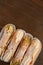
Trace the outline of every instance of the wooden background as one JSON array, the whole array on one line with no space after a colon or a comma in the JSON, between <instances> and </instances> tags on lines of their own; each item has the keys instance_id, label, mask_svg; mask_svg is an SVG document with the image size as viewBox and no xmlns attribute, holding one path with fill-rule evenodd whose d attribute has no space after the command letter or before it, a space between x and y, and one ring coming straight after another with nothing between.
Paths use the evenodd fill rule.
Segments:
<instances>
[{"instance_id":1,"label":"wooden background","mask_svg":"<svg viewBox=\"0 0 43 65\"><path fill-rule=\"evenodd\" d=\"M43 45L43 0L0 0L0 31L1 29L4 25L8 23L12 23L16 25L17 28L21 28L32 34L32 35L37 37L42 41L42 45ZM36 62L35 61L35 65L43 65L43 46L42 49L42 50ZM5 64L3 65L7 65L9 64L1 63L0 64L0 65Z\"/></svg>"}]
</instances>

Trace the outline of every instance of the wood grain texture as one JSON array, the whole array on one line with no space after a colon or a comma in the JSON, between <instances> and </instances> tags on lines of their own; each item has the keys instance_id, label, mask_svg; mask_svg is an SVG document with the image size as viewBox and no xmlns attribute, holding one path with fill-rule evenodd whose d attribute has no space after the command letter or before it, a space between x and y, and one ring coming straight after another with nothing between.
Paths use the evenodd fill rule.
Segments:
<instances>
[{"instance_id":1,"label":"wood grain texture","mask_svg":"<svg viewBox=\"0 0 43 65\"><path fill-rule=\"evenodd\" d=\"M25 30L33 35L37 37L42 41L42 45L43 45L43 0L0 0L0 31L1 29L4 25L8 23L12 23L16 25L18 27L16 28L21 28ZM43 46L42 49L42 50L35 64L35 65L39 65L37 64L42 65L43 65ZM5 64L3 65L9 65L7 64L3 63ZM2 63L0 64L0 65L4 64Z\"/></svg>"}]
</instances>

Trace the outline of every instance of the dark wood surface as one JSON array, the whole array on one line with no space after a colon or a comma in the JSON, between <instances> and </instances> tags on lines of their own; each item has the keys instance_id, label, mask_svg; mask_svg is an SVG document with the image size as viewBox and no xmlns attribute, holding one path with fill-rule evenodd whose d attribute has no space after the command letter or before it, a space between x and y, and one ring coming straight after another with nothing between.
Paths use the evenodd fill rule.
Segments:
<instances>
[{"instance_id":1,"label":"dark wood surface","mask_svg":"<svg viewBox=\"0 0 43 65\"><path fill-rule=\"evenodd\" d=\"M0 0L0 31L1 29L4 25L8 23L12 23L16 25L17 28L21 28L28 32L32 34L32 35L38 37L41 41L43 46L43 0ZM35 61L35 65L43 65L43 48L42 46L42 50L36 62ZM4 64L2 63L0 63L0 65ZM5 64L3 65L7 65L9 64Z\"/></svg>"}]
</instances>

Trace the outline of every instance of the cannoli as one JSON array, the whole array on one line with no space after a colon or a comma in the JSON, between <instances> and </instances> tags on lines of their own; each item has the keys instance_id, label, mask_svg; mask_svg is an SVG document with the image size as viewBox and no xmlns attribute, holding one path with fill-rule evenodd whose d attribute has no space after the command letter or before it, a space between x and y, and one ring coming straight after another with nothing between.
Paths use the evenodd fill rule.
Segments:
<instances>
[{"instance_id":1,"label":"cannoli","mask_svg":"<svg viewBox=\"0 0 43 65\"><path fill-rule=\"evenodd\" d=\"M10 44L8 42L11 37L13 34L13 33L16 29L14 25L12 24L7 24L7 26L6 24L2 30L1 29L0 36L0 57L3 56L4 53L8 44Z\"/></svg>"},{"instance_id":2,"label":"cannoli","mask_svg":"<svg viewBox=\"0 0 43 65\"><path fill-rule=\"evenodd\" d=\"M42 46L40 40L36 38L33 38L32 42L31 43L30 47L28 47L28 49L20 65L33 65L35 62L41 50Z\"/></svg>"}]
</instances>

